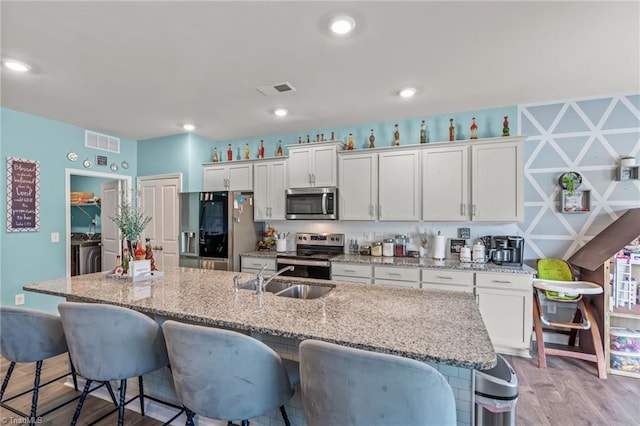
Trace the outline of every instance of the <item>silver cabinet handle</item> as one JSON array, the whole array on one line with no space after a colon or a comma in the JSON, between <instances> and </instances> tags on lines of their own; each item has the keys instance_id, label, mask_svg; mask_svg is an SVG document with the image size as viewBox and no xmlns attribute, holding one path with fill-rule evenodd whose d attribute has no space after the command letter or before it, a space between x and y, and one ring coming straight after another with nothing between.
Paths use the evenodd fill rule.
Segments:
<instances>
[{"instance_id":1,"label":"silver cabinet handle","mask_svg":"<svg viewBox=\"0 0 640 426\"><path fill-rule=\"evenodd\" d=\"M472 216L474 216L475 218L476 214L476 206L474 203L472 206Z\"/></svg>"},{"instance_id":2,"label":"silver cabinet handle","mask_svg":"<svg viewBox=\"0 0 640 426\"><path fill-rule=\"evenodd\" d=\"M159 251L163 250L163 247L161 246L153 246L152 248L153 250L157 250Z\"/></svg>"},{"instance_id":3,"label":"silver cabinet handle","mask_svg":"<svg viewBox=\"0 0 640 426\"><path fill-rule=\"evenodd\" d=\"M453 278L449 276L435 276L439 279L441 279L452 280Z\"/></svg>"},{"instance_id":4,"label":"silver cabinet handle","mask_svg":"<svg viewBox=\"0 0 640 426\"><path fill-rule=\"evenodd\" d=\"M312 184L316 185L315 184L316 180L315 173L313 173L312 176Z\"/></svg>"},{"instance_id":5,"label":"silver cabinet handle","mask_svg":"<svg viewBox=\"0 0 640 426\"><path fill-rule=\"evenodd\" d=\"M312 182L312 175L310 172L308 175L308 180L311 185Z\"/></svg>"},{"instance_id":6,"label":"silver cabinet handle","mask_svg":"<svg viewBox=\"0 0 640 426\"><path fill-rule=\"evenodd\" d=\"M263 264L254 262L255 263L250 263L252 264L250 265L258 268L262 268L264 265Z\"/></svg>"},{"instance_id":7,"label":"silver cabinet handle","mask_svg":"<svg viewBox=\"0 0 640 426\"><path fill-rule=\"evenodd\" d=\"M268 216L271 217L272 215L272 208L270 207L268 207Z\"/></svg>"},{"instance_id":8,"label":"silver cabinet handle","mask_svg":"<svg viewBox=\"0 0 640 426\"><path fill-rule=\"evenodd\" d=\"M378 217L381 218L381 214L382 206L380 205L378 205Z\"/></svg>"},{"instance_id":9,"label":"silver cabinet handle","mask_svg":"<svg viewBox=\"0 0 640 426\"><path fill-rule=\"evenodd\" d=\"M399 273L394 273L388 272L387 275L392 276L401 276L401 274Z\"/></svg>"},{"instance_id":10,"label":"silver cabinet handle","mask_svg":"<svg viewBox=\"0 0 640 426\"><path fill-rule=\"evenodd\" d=\"M371 217L373 216L373 205L369 205L368 208L369 206L368 210L370 218Z\"/></svg>"},{"instance_id":11,"label":"silver cabinet handle","mask_svg":"<svg viewBox=\"0 0 640 426\"><path fill-rule=\"evenodd\" d=\"M462 216L465 216L466 212L466 205L465 203L461 203L461 211Z\"/></svg>"},{"instance_id":12,"label":"silver cabinet handle","mask_svg":"<svg viewBox=\"0 0 640 426\"><path fill-rule=\"evenodd\" d=\"M512 283L510 282L512 281L504 280L492 280L493 283L508 284Z\"/></svg>"},{"instance_id":13,"label":"silver cabinet handle","mask_svg":"<svg viewBox=\"0 0 640 426\"><path fill-rule=\"evenodd\" d=\"M344 272L347 273L356 273L356 271L355 270L345 269Z\"/></svg>"}]
</instances>

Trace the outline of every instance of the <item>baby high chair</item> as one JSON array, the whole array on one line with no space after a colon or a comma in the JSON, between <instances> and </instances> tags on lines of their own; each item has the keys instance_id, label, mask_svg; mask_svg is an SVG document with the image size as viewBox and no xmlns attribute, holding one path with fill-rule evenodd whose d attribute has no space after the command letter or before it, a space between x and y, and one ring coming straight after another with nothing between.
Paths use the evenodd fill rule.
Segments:
<instances>
[{"instance_id":1,"label":"baby high chair","mask_svg":"<svg viewBox=\"0 0 640 426\"><path fill-rule=\"evenodd\" d=\"M565 260L548 258L537 260L538 278L533 280L534 292L534 323L538 352L538 368L546 368L546 355L565 356L595 362L597 366L599 378L606 378L606 371L602 341L597 323L589 303L582 296L603 293L603 288L594 283L583 281L573 281L573 274L569 265ZM542 307L542 297L553 302L577 304L576 311L572 322L553 321L546 318ZM559 332L570 335L568 344L573 350L546 347L543 338L543 330ZM593 341L593 353L581 352L574 350L578 330L590 330ZM566 332L558 329L569 329Z\"/></svg>"}]
</instances>

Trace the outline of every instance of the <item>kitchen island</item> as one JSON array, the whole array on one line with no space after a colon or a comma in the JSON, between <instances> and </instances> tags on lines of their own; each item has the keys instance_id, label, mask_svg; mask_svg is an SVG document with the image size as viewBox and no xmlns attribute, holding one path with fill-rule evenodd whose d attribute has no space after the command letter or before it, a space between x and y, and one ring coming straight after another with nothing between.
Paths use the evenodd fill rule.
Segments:
<instances>
[{"instance_id":1,"label":"kitchen island","mask_svg":"<svg viewBox=\"0 0 640 426\"><path fill-rule=\"evenodd\" d=\"M473 296L469 294L396 288L317 280L316 284L336 286L326 296L311 300L280 297L270 293L259 296L249 290L234 291L232 287L234 272L167 267L162 278L136 283L109 278L103 272L27 285L24 290L65 297L69 300L112 304L137 310L149 314L159 322L172 319L244 331L270 345L284 357L297 359L297 346L301 340L312 338L373 351L392 354L427 362L441 371L455 390L459 424L470 424L473 399L472 370L492 368L496 361L496 355ZM297 396L292 402L292 424L304 424ZM166 372L164 377L155 377L147 388L166 386L171 383ZM176 398L172 391L154 389L155 396L166 398ZM241 274L242 281L254 278L253 274ZM270 420L258 418L256 422L268 424ZM282 277L283 280L299 281L299 279Z\"/></svg>"}]
</instances>

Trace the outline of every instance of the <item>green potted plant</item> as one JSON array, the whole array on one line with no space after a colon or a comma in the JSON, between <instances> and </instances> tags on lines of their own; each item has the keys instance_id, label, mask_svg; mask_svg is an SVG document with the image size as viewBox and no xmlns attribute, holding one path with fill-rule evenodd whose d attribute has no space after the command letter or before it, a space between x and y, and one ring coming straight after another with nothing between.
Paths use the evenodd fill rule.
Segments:
<instances>
[{"instance_id":1,"label":"green potted plant","mask_svg":"<svg viewBox=\"0 0 640 426\"><path fill-rule=\"evenodd\" d=\"M114 217L109 217L119 228L123 237L130 243L136 244L141 234L151 219L151 217L147 216L142 212L137 210L127 203L122 203L120 210ZM134 254L130 251L135 247L129 247L130 254Z\"/></svg>"},{"instance_id":2,"label":"green potted plant","mask_svg":"<svg viewBox=\"0 0 640 426\"><path fill-rule=\"evenodd\" d=\"M582 181L581 175L576 172L566 172L561 176L560 181L561 186L566 189L569 196L572 196L580 185Z\"/></svg>"}]
</instances>

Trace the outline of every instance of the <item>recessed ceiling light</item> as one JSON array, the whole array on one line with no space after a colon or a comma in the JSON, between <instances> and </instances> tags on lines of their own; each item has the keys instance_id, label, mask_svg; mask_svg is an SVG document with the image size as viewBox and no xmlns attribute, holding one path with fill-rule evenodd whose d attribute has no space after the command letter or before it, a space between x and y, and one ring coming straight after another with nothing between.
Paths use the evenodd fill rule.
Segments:
<instances>
[{"instance_id":1,"label":"recessed ceiling light","mask_svg":"<svg viewBox=\"0 0 640 426\"><path fill-rule=\"evenodd\" d=\"M182 125L183 129L187 131L191 131L195 130L195 125L190 123L186 123Z\"/></svg>"},{"instance_id":2,"label":"recessed ceiling light","mask_svg":"<svg viewBox=\"0 0 640 426\"><path fill-rule=\"evenodd\" d=\"M28 64L15 60L9 59L7 59L3 61L4 66L9 69L18 72L27 72L32 69L31 68Z\"/></svg>"},{"instance_id":3,"label":"recessed ceiling light","mask_svg":"<svg viewBox=\"0 0 640 426\"><path fill-rule=\"evenodd\" d=\"M288 111L286 109L282 108L278 108L274 110L274 114L279 117L283 117L287 115L288 113Z\"/></svg>"},{"instance_id":4,"label":"recessed ceiling light","mask_svg":"<svg viewBox=\"0 0 640 426\"><path fill-rule=\"evenodd\" d=\"M330 21L329 27L332 32L337 35L345 35L351 32L355 28L356 24L355 20L351 17L346 15L342 15L335 18Z\"/></svg>"},{"instance_id":5,"label":"recessed ceiling light","mask_svg":"<svg viewBox=\"0 0 640 426\"><path fill-rule=\"evenodd\" d=\"M400 89L399 95L404 98L409 98L415 95L416 93L416 89L414 88L409 87L401 90Z\"/></svg>"}]
</instances>

